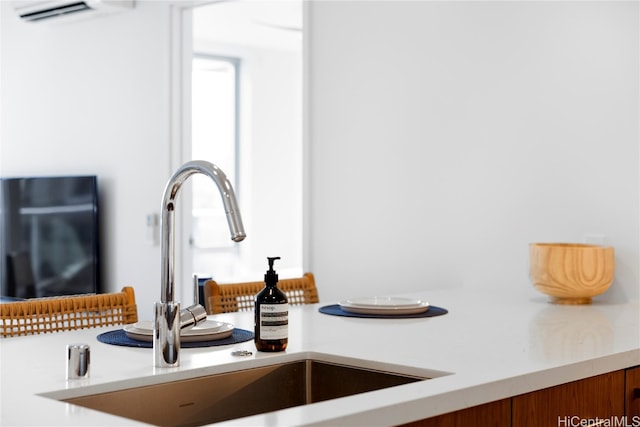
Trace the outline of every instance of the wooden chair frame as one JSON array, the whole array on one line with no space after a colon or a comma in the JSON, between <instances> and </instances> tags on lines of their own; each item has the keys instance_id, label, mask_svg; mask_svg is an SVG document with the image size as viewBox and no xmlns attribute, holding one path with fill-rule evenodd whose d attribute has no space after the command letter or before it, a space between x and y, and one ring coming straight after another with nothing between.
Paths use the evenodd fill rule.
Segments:
<instances>
[{"instance_id":1,"label":"wooden chair frame","mask_svg":"<svg viewBox=\"0 0 640 427\"><path fill-rule=\"evenodd\" d=\"M254 309L255 297L264 287L264 282L250 282L231 284L219 284L213 280L209 280L204 283L205 306L208 314L212 314L241 311L249 311ZM278 288L286 294L290 305L310 304L319 302L318 292L315 284L315 280L312 273L307 272L300 278L281 279L278 283Z\"/></svg>"},{"instance_id":2,"label":"wooden chair frame","mask_svg":"<svg viewBox=\"0 0 640 427\"><path fill-rule=\"evenodd\" d=\"M124 287L121 292L113 293L37 298L29 299L22 301L0 304L0 337L8 337L37 334L134 323L138 320L134 289L130 287Z\"/></svg>"}]
</instances>

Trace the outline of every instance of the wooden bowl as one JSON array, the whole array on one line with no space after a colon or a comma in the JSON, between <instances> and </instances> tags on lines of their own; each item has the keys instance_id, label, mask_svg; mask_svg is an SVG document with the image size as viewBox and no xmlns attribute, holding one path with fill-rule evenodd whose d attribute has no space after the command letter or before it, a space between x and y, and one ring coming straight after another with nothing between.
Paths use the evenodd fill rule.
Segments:
<instances>
[{"instance_id":1,"label":"wooden bowl","mask_svg":"<svg viewBox=\"0 0 640 427\"><path fill-rule=\"evenodd\" d=\"M613 280L615 267L613 247L606 247L595 245L567 243L531 243L530 248L530 277L536 289L551 297L551 302L559 304L590 304L592 297L603 293L610 287Z\"/></svg>"}]
</instances>

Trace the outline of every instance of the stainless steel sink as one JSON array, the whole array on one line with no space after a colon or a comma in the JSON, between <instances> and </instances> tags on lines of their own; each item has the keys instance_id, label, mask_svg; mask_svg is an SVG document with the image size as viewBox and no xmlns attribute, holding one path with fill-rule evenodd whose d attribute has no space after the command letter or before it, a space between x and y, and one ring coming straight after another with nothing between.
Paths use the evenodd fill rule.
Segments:
<instances>
[{"instance_id":1,"label":"stainless steel sink","mask_svg":"<svg viewBox=\"0 0 640 427\"><path fill-rule=\"evenodd\" d=\"M156 425L169 426L198 426L347 396L425 380L434 375L425 376L393 372L313 359L305 359L169 382L71 398L59 399L77 405Z\"/></svg>"}]
</instances>

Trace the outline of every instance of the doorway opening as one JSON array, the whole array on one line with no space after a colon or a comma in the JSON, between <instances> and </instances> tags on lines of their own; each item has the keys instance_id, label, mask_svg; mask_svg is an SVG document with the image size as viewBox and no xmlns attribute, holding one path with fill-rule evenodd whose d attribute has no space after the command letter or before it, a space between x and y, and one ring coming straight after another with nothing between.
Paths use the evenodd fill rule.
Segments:
<instances>
[{"instance_id":1,"label":"doorway opening","mask_svg":"<svg viewBox=\"0 0 640 427\"><path fill-rule=\"evenodd\" d=\"M220 167L231 180L237 195L248 239L240 243L230 241L221 201L209 182L193 178L191 205L191 214L185 224L188 240L187 257L183 259L186 276L195 273L200 277L211 277L221 282L251 281L260 280L267 268L266 257L278 256L282 257L278 270L281 278L302 274L302 207L303 203L302 112L302 1L250 1L232 0L192 8L191 137L184 155L194 159L208 160Z\"/></svg>"}]
</instances>

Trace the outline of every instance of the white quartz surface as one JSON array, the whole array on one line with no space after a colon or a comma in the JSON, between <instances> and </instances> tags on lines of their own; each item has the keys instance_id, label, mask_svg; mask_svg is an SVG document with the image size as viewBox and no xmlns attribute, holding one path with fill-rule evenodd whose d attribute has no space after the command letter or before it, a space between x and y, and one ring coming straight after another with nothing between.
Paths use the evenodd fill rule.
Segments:
<instances>
[{"instance_id":1,"label":"white quartz surface","mask_svg":"<svg viewBox=\"0 0 640 427\"><path fill-rule=\"evenodd\" d=\"M226 425L393 425L412 421L591 376L640 364L640 307L638 302L615 304L594 303L588 306L560 306L547 303L544 296L515 290L507 295L503 291L481 292L458 289L433 291L404 295L423 299L450 311L444 316L414 319L367 319L330 316L317 312L320 306L337 302L333 301L317 305L291 307L289 345L287 352L272 354L256 352L252 341L235 345L181 350L180 368L153 368L151 349L115 346L97 342L96 335L115 328L94 329L34 336L0 339L0 425L89 426L144 425L137 422L64 403L40 394L59 391L58 395L70 397L96 392L161 382L271 363L276 359L292 359L319 354L323 357L353 358L403 367L452 374L393 388L299 407L222 423ZM68 343L87 342L91 347L91 369L89 380L65 381L65 348ZM243 312L209 317L231 322L243 329L253 330L253 313ZM249 350L254 354L247 357L231 356L233 350ZM140 318L149 318L139 307Z\"/></svg>"}]
</instances>

